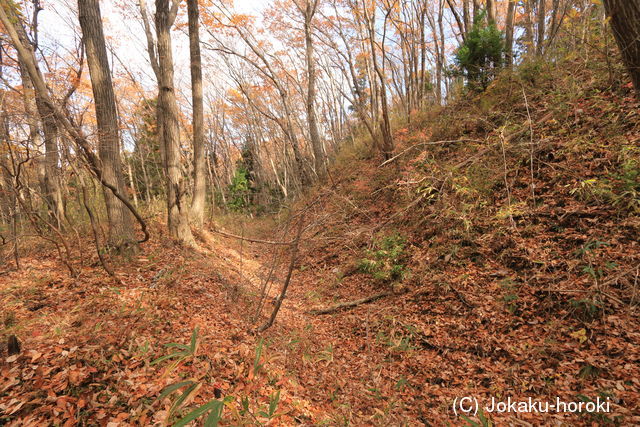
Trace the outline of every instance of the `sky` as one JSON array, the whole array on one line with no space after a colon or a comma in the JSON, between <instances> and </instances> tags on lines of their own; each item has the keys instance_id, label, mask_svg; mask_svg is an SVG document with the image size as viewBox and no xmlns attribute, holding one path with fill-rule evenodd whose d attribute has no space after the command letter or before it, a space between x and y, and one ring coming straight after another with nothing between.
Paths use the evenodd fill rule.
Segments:
<instances>
[{"instance_id":1,"label":"sky","mask_svg":"<svg viewBox=\"0 0 640 427\"><path fill-rule=\"evenodd\" d=\"M136 0L100 0L100 4L104 30L112 73L116 75L122 73L132 74L140 85L145 89L147 96L157 91L156 81L149 60L146 39ZM38 37L39 47L47 58L54 53L62 58L76 57L80 31L77 13L77 0L41 0L42 11L38 14ZM172 31L175 87L182 105L191 104L188 36L185 29ZM244 14L259 15L271 0L235 0L235 10ZM215 90L213 83L218 87L224 87L226 84L205 57L204 77L205 81L205 95L208 89ZM123 136L124 149L133 149L133 143L124 132ZM127 17L117 4L126 4L130 10ZM147 5L152 8L155 0L147 0ZM85 63L83 74L88 77L88 71ZM74 62L73 69L78 66ZM153 20L153 15L148 16Z\"/></svg>"},{"instance_id":2,"label":"sky","mask_svg":"<svg viewBox=\"0 0 640 427\"><path fill-rule=\"evenodd\" d=\"M123 71L123 63L146 89L152 90L155 84L155 80L149 62L144 31L137 9L137 0L101 0L100 3L107 43L113 52L110 58L113 72ZM74 52L78 43L78 35L79 27L76 9L78 0L41 0L43 9L38 16L39 44L46 55L53 51L62 52ZM183 90L189 90L189 58L188 39L185 31L173 31L173 45L176 85ZM237 11L241 13L259 15L271 0L236 0L234 4ZM119 3L126 3L131 9L130 16L124 16L120 8L115 5ZM155 0L147 0L148 7L152 7Z\"/></svg>"}]
</instances>

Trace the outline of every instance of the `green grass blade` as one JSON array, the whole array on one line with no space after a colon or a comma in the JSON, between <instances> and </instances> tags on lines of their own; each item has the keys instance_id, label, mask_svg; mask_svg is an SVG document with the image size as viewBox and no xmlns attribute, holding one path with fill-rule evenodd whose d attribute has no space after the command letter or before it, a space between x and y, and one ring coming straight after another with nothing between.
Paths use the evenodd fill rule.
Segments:
<instances>
[{"instance_id":1,"label":"green grass blade","mask_svg":"<svg viewBox=\"0 0 640 427\"><path fill-rule=\"evenodd\" d=\"M166 360L175 358L180 357L184 357L188 356L188 353L184 352L176 352L168 355L162 356L154 360L150 363L150 366L152 366L162 362Z\"/></svg>"},{"instance_id":2,"label":"green grass blade","mask_svg":"<svg viewBox=\"0 0 640 427\"><path fill-rule=\"evenodd\" d=\"M217 400L213 400L195 409L179 420L172 427L182 427L186 425L190 422L194 420L211 410L215 408L219 405L221 405L221 402Z\"/></svg>"},{"instance_id":3,"label":"green grass blade","mask_svg":"<svg viewBox=\"0 0 640 427\"><path fill-rule=\"evenodd\" d=\"M205 422L205 427L217 427L219 422L222 418L222 414L224 409L224 405L223 402L219 402L220 404L214 407L211 411Z\"/></svg>"},{"instance_id":4,"label":"green grass blade","mask_svg":"<svg viewBox=\"0 0 640 427\"><path fill-rule=\"evenodd\" d=\"M175 391L185 386L193 384L193 381L185 381L167 386L161 393L158 397L157 400L161 400Z\"/></svg>"},{"instance_id":5,"label":"green grass blade","mask_svg":"<svg viewBox=\"0 0 640 427\"><path fill-rule=\"evenodd\" d=\"M195 327L191 337L190 349L192 354L195 353L199 328L197 327Z\"/></svg>"}]
</instances>

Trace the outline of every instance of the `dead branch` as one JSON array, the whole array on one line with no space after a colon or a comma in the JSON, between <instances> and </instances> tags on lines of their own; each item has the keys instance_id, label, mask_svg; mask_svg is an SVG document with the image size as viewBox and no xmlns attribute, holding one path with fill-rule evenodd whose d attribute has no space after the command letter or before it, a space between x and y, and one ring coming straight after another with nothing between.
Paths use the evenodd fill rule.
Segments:
<instances>
[{"instance_id":1,"label":"dead branch","mask_svg":"<svg viewBox=\"0 0 640 427\"><path fill-rule=\"evenodd\" d=\"M212 229L211 231L217 234L219 234L225 237L234 238L242 241L246 241L254 243L268 244L273 245L280 245L289 246L295 243L295 239L290 241L273 241L249 238L237 235L230 233L219 231L221 230Z\"/></svg>"},{"instance_id":2,"label":"dead branch","mask_svg":"<svg viewBox=\"0 0 640 427\"><path fill-rule=\"evenodd\" d=\"M318 308L310 310L306 313L313 315L317 315L328 314L332 313L346 309L352 308L362 304L369 303L375 301L379 299L393 295L393 292L382 292L371 296L356 300L345 302L339 303L329 307L325 308Z\"/></svg>"},{"instance_id":3,"label":"dead branch","mask_svg":"<svg viewBox=\"0 0 640 427\"><path fill-rule=\"evenodd\" d=\"M434 145L440 145L448 143L465 142L473 142L480 143L484 141L473 139L458 139L456 140L448 140L434 141L422 142L409 147L398 154L380 164L379 167L382 167L392 162L403 155L416 148L421 146Z\"/></svg>"},{"instance_id":4,"label":"dead branch","mask_svg":"<svg viewBox=\"0 0 640 427\"><path fill-rule=\"evenodd\" d=\"M81 179L82 201L90 220L90 224L92 229L96 251L100 262L104 270L113 278L120 284L120 281L115 274L114 270L110 266L104 256L101 249L100 244L98 228L95 217L88 203L87 190L82 178Z\"/></svg>"},{"instance_id":5,"label":"dead branch","mask_svg":"<svg viewBox=\"0 0 640 427\"><path fill-rule=\"evenodd\" d=\"M291 259L284 284L280 294L277 299L272 313L268 321L256 331L260 333L272 326L283 301L286 296L286 294L292 275L293 270L297 259L299 244L303 231L304 231L303 222L304 216L299 219L296 237L292 245L291 254Z\"/></svg>"}]
</instances>

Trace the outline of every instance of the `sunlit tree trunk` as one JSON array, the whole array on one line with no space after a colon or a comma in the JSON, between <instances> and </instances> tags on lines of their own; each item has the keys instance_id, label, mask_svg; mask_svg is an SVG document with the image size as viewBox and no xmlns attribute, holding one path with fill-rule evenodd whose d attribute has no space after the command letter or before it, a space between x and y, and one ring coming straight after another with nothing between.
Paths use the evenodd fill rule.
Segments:
<instances>
[{"instance_id":1,"label":"sunlit tree trunk","mask_svg":"<svg viewBox=\"0 0 640 427\"><path fill-rule=\"evenodd\" d=\"M204 222L206 198L206 166L204 136L204 119L202 73L202 65L200 49L199 20L198 0L187 0L190 56L191 84L193 116L192 115L194 164L194 184L191 208L191 218L196 227L202 227Z\"/></svg>"},{"instance_id":2,"label":"sunlit tree trunk","mask_svg":"<svg viewBox=\"0 0 640 427\"><path fill-rule=\"evenodd\" d=\"M115 98L103 31L101 14L98 0L78 0L79 21L82 31L94 98L98 132L98 148L104 179L110 184L116 187L120 195L125 195L125 186L122 171L120 152L120 143ZM117 248L124 248L134 240L131 215L127 207L107 188L103 189L109 225L109 243Z\"/></svg>"},{"instance_id":3,"label":"sunlit tree trunk","mask_svg":"<svg viewBox=\"0 0 640 427\"><path fill-rule=\"evenodd\" d=\"M507 11L506 21L505 26L505 53L507 66L511 66L513 63L513 47L514 25L514 21L516 4L516 0L509 0Z\"/></svg>"},{"instance_id":4,"label":"sunlit tree trunk","mask_svg":"<svg viewBox=\"0 0 640 427\"><path fill-rule=\"evenodd\" d=\"M157 38L158 73L158 101L162 125L164 149L164 165L167 191L168 223L169 230L172 237L187 245L195 245L188 221L189 207L186 199L185 182L183 173L180 166L180 135L178 117L178 110L174 82L174 74L171 35L170 31L177 13L177 2L173 3L170 9L168 0L156 0L156 13L155 18Z\"/></svg>"},{"instance_id":5,"label":"sunlit tree trunk","mask_svg":"<svg viewBox=\"0 0 640 427\"><path fill-rule=\"evenodd\" d=\"M489 23L495 23L496 18L495 13L495 5L493 0L486 0L486 6L487 18ZM545 0L540 0L543 1Z\"/></svg>"},{"instance_id":6,"label":"sunlit tree trunk","mask_svg":"<svg viewBox=\"0 0 640 427\"><path fill-rule=\"evenodd\" d=\"M310 139L314 157L314 167L316 175L323 176L325 165L324 153L318 129L315 109L316 99L316 79L314 51L312 29L312 23L316 10L318 0L306 0L302 6L298 6L303 15L304 19L305 51L305 56L307 67L307 93L306 108Z\"/></svg>"}]
</instances>

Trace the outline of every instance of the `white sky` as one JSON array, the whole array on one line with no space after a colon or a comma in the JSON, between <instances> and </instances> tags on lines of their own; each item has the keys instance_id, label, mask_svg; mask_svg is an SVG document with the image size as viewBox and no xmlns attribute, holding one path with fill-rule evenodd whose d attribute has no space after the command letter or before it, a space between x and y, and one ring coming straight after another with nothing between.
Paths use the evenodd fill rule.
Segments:
<instances>
[{"instance_id":1,"label":"white sky","mask_svg":"<svg viewBox=\"0 0 640 427\"><path fill-rule=\"evenodd\" d=\"M149 63L145 36L137 8L137 0L126 0L132 11L127 18L115 4L118 0L101 0L100 3L107 43L114 49L116 57L111 57L113 72L123 71L120 61L125 64L128 70L138 78L140 83L147 89L151 90L155 83ZM76 33L80 31L76 12L77 0L42 0L43 9L39 15L39 45L48 55L54 50L61 54L66 51L74 52L78 42ZM184 31L173 31L173 45L176 87L189 91L189 58L188 39ZM235 9L241 13L257 15L269 4L270 0L235 0ZM154 0L147 0L148 6L153 7ZM152 14L149 19L154 20Z\"/></svg>"}]
</instances>

